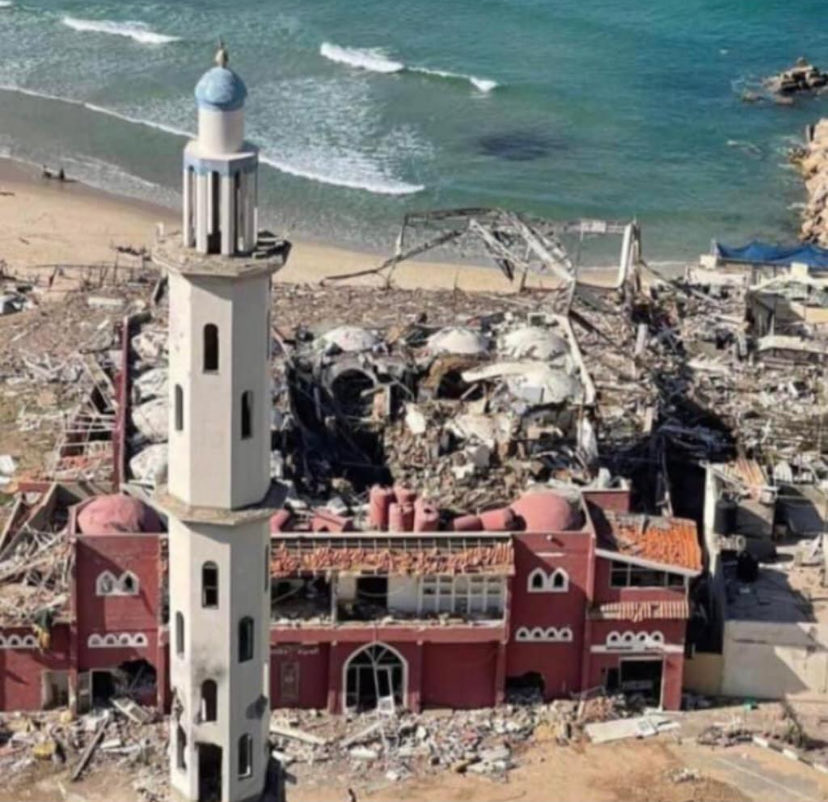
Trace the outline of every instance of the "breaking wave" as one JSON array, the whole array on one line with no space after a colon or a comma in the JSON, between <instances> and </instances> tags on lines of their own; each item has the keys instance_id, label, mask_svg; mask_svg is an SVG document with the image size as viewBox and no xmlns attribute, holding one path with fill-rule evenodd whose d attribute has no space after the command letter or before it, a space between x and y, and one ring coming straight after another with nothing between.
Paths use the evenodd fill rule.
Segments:
<instances>
[{"instance_id":1,"label":"breaking wave","mask_svg":"<svg viewBox=\"0 0 828 802\"><path fill-rule=\"evenodd\" d=\"M421 191L426 187L383 177L370 178L359 175L349 176L345 174L328 174L310 167L300 166L275 158L264 153L260 156L260 161L284 173L318 182L340 187L367 191L374 194L391 195L404 195L413 194Z\"/></svg>"},{"instance_id":2,"label":"breaking wave","mask_svg":"<svg viewBox=\"0 0 828 802\"><path fill-rule=\"evenodd\" d=\"M324 42L320 47L320 55L334 62L341 63L359 69L386 74L406 72L415 73L457 81L468 82L479 91L487 93L498 87L497 81L454 72L407 65L389 58L379 50L342 47L328 42Z\"/></svg>"},{"instance_id":3,"label":"breaking wave","mask_svg":"<svg viewBox=\"0 0 828 802\"><path fill-rule=\"evenodd\" d=\"M264 151L259 154L261 162L283 173L328 185L366 191L374 194L391 195L403 195L414 194L425 189L423 185L413 184L382 176L350 175L342 171L330 174L316 168L276 158ZM0 89L17 92L34 97L62 102L82 107L90 111L112 117L131 124L141 125L185 138L194 138L195 134L187 130L126 114L91 103L63 98L50 94L31 90L11 85L0 84Z\"/></svg>"},{"instance_id":4,"label":"breaking wave","mask_svg":"<svg viewBox=\"0 0 828 802\"><path fill-rule=\"evenodd\" d=\"M106 20L87 20L66 16L62 18L62 23L76 31L101 33L131 38L138 43L157 45L180 41L180 37L163 34L152 31L144 22L118 22Z\"/></svg>"},{"instance_id":5,"label":"breaking wave","mask_svg":"<svg viewBox=\"0 0 828 802\"><path fill-rule=\"evenodd\" d=\"M380 50L348 48L325 42L320 46L320 54L331 61L374 72L383 73L394 73L403 71L406 66L402 63L388 59Z\"/></svg>"},{"instance_id":6,"label":"breaking wave","mask_svg":"<svg viewBox=\"0 0 828 802\"><path fill-rule=\"evenodd\" d=\"M0 9L7 8L9 8L13 6L13 4L12 0L0 0Z\"/></svg>"}]
</instances>

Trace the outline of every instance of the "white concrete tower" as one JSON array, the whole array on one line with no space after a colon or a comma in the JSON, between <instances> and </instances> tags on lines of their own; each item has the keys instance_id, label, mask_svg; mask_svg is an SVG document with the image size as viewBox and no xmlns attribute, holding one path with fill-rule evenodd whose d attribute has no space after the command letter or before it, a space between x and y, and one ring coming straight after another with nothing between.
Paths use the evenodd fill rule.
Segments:
<instances>
[{"instance_id":1,"label":"white concrete tower","mask_svg":"<svg viewBox=\"0 0 828 802\"><path fill-rule=\"evenodd\" d=\"M242 79L227 66L227 51L221 46L216 57L217 66L207 71L198 82L195 92L198 109L198 137L185 147L183 186L183 243L185 247L194 247L201 253L232 255L253 250L257 230L256 207L258 158L256 149L244 140L244 116L243 107L247 91Z\"/></svg>"},{"instance_id":2,"label":"white concrete tower","mask_svg":"<svg viewBox=\"0 0 828 802\"><path fill-rule=\"evenodd\" d=\"M243 141L244 83L227 65L227 54L222 46L215 66L198 82L199 136L187 145L184 155L184 234L159 240L153 254L169 279L169 353L170 417L168 486L159 490L159 501L169 514L170 675L173 698L171 721L171 787L179 799L230 802L258 799L264 786L268 758L270 573L269 568L270 417L271 413L269 366L271 274L283 264L286 247L256 240L257 149Z\"/></svg>"}]
</instances>

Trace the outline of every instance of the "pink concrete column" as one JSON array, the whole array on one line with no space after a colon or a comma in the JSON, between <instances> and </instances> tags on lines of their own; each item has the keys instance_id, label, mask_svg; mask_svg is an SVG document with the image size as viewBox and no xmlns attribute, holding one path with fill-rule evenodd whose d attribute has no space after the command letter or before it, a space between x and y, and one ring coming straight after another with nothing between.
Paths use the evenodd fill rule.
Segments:
<instances>
[{"instance_id":1,"label":"pink concrete column","mask_svg":"<svg viewBox=\"0 0 828 802\"><path fill-rule=\"evenodd\" d=\"M409 504L413 504L417 496L416 491L401 485L394 485L394 493L397 503L401 505Z\"/></svg>"},{"instance_id":2,"label":"pink concrete column","mask_svg":"<svg viewBox=\"0 0 828 802\"><path fill-rule=\"evenodd\" d=\"M339 678L337 652L338 652L338 642L332 641L329 647L328 674L327 683L328 683L327 706L328 713L333 714L339 712ZM342 707L344 707L344 698Z\"/></svg>"},{"instance_id":3,"label":"pink concrete column","mask_svg":"<svg viewBox=\"0 0 828 802\"><path fill-rule=\"evenodd\" d=\"M592 622L587 612L585 612L584 637L582 647L580 686L576 691L582 691L587 690L590 686L591 656L592 634Z\"/></svg>"},{"instance_id":4,"label":"pink concrete column","mask_svg":"<svg viewBox=\"0 0 828 802\"><path fill-rule=\"evenodd\" d=\"M455 531L483 531L481 519L475 515L466 515L456 518L452 523L452 529Z\"/></svg>"},{"instance_id":5,"label":"pink concrete column","mask_svg":"<svg viewBox=\"0 0 828 802\"><path fill-rule=\"evenodd\" d=\"M679 654L665 654L663 658L662 671L662 684L661 699L662 707L666 710L679 710L681 705L684 659L684 653Z\"/></svg>"},{"instance_id":6,"label":"pink concrete column","mask_svg":"<svg viewBox=\"0 0 828 802\"><path fill-rule=\"evenodd\" d=\"M508 531L517 528L517 522L515 514L509 506L504 508L496 509L481 513L479 516L483 530L491 532L498 531Z\"/></svg>"},{"instance_id":7,"label":"pink concrete column","mask_svg":"<svg viewBox=\"0 0 828 802\"><path fill-rule=\"evenodd\" d=\"M409 666L409 707L413 713L419 713L422 708L422 676L423 654L424 645L422 641L417 641L414 654Z\"/></svg>"},{"instance_id":8,"label":"pink concrete column","mask_svg":"<svg viewBox=\"0 0 828 802\"><path fill-rule=\"evenodd\" d=\"M438 531L439 519L439 511L431 504L422 498L418 498L414 505L414 531L419 532L433 532Z\"/></svg>"},{"instance_id":9,"label":"pink concrete column","mask_svg":"<svg viewBox=\"0 0 828 802\"><path fill-rule=\"evenodd\" d=\"M409 503L401 504L401 511L403 531L409 532L414 530L415 516L415 508L413 504Z\"/></svg>"},{"instance_id":10,"label":"pink concrete column","mask_svg":"<svg viewBox=\"0 0 828 802\"><path fill-rule=\"evenodd\" d=\"M390 488L376 485L370 489L369 496L369 520L372 527L381 531L387 531L389 524L389 508L391 504L395 499L394 491Z\"/></svg>"},{"instance_id":11,"label":"pink concrete column","mask_svg":"<svg viewBox=\"0 0 828 802\"><path fill-rule=\"evenodd\" d=\"M405 526L403 512L401 505L395 502L390 504L389 511L388 531L393 532L400 532L405 531Z\"/></svg>"},{"instance_id":12,"label":"pink concrete column","mask_svg":"<svg viewBox=\"0 0 828 802\"><path fill-rule=\"evenodd\" d=\"M494 691L495 706L503 704L505 700L505 685L506 663L506 645L503 641L498 641L497 646L497 652Z\"/></svg>"},{"instance_id":13,"label":"pink concrete column","mask_svg":"<svg viewBox=\"0 0 828 802\"><path fill-rule=\"evenodd\" d=\"M319 509L315 511L311 524L311 528L313 532L339 532L352 531L354 528L353 519L349 517L340 516L326 510Z\"/></svg>"}]
</instances>

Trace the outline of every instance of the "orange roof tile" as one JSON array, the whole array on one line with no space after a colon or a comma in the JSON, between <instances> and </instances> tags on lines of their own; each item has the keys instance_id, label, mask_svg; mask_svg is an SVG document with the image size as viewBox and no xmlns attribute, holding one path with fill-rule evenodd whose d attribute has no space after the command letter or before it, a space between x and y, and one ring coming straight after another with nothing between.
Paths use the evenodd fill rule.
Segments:
<instances>
[{"instance_id":1,"label":"orange roof tile","mask_svg":"<svg viewBox=\"0 0 828 802\"><path fill-rule=\"evenodd\" d=\"M702 567L701 553L695 521L687 519L651 516L640 514L623 514L606 511L605 516L610 530L603 535L603 546L624 555L665 565L698 572Z\"/></svg>"},{"instance_id":2,"label":"orange roof tile","mask_svg":"<svg viewBox=\"0 0 828 802\"><path fill-rule=\"evenodd\" d=\"M398 575L482 573L510 575L514 573L514 552L510 538L483 541L446 538L444 547L435 546L433 539L419 543L413 538L406 538L406 544L395 545L384 538L373 541L369 538L351 539L344 537L335 538L299 537L273 538L271 573L276 576L307 572L339 571L356 573L374 571Z\"/></svg>"},{"instance_id":3,"label":"orange roof tile","mask_svg":"<svg viewBox=\"0 0 828 802\"><path fill-rule=\"evenodd\" d=\"M647 619L669 619L681 620L689 618L690 611L687 599L682 600L660 601L630 601L606 603L594 606L589 611L589 617L594 620L627 620L639 623Z\"/></svg>"}]
</instances>

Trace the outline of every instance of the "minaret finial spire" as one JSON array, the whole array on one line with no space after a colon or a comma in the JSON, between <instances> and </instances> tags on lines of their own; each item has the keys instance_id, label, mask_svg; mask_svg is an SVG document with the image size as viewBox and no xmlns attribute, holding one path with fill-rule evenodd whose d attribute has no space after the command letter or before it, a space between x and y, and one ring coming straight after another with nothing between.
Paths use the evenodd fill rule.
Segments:
<instances>
[{"instance_id":1,"label":"minaret finial spire","mask_svg":"<svg viewBox=\"0 0 828 802\"><path fill-rule=\"evenodd\" d=\"M220 67L226 67L229 61L229 54L223 40L219 37L218 48L215 57L216 64Z\"/></svg>"}]
</instances>

